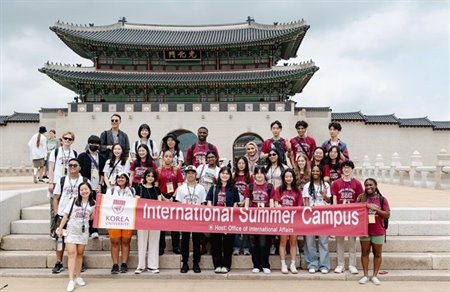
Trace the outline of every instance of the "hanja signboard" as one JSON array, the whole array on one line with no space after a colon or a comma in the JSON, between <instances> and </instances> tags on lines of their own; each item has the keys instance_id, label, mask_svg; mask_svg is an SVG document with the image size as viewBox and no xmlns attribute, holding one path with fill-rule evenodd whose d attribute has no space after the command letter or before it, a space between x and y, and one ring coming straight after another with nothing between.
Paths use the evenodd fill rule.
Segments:
<instances>
[{"instance_id":1,"label":"hanja signboard","mask_svg":"<svg viewBox=\"0 0 450 292\"><path fill-rule=\"evenodd\" d=\"M212 207L134 198L120 198L103 195L98 195L94 224L97 228L183 231L190 232L256 234L286 235L290 234L307 235L366 236L368 231L368 214L366 204L360 203L356 204L334 205L307 207L271 208L246 208Z\"/></svg>"}]
</instances>

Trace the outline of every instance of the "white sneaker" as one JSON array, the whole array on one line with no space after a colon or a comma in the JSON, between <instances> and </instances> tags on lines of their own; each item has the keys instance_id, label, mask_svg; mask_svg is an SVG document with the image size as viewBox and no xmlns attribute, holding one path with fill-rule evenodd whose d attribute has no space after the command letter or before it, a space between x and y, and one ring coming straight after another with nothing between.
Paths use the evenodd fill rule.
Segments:
<instances>
[{"instance_id":1,"label":"white sneaker","mask_svg":"<svg viewBox=\"0 0 450 292\"><path fill-rule=\"evenodd\" d=\"M224 267L221 268L221 273L223 274L227 274L229 272L228 268Z\"/></svg>"},{"instance_id":2,"label":"white sneaker","mask_svg":"<svg viewBox=\"0 0 450 292\"><path fill-rule=\"evenodd\" d=\"M371 278L371 282L376 285L380 285L381 284L379 280L376 276L374 276Z\"/></svg>"},{"instance_id":3,"label":"white sneaker","mask_svg":"<svg viewBox=\"0 0 450 292\"><path fill-rule=\"evenodd\" d=\"M234 250L233 253L234 256L238 256L240 252L238 251L240 250Z\"/></svg>"},{"instance_id":4,"label":"white sneaker","mask_svg":"<svg viewBox=\"0 0 450 292\"><path fill-rule=\"evenodd\" d=\"M144 272L144 269L136 269L134 273L136 274L140 274Z\"/></svg>"},{"instance_id":5,"label":"white sneaker","mask_svg":"<svg viewBox=\"0 0 450 292\"><path fill-rule=\"evenodd\" d=\"M95 239L99 238L99 234L96 232L95 232L91 234L91 238Z\"/></svg>"},{"instance_id":6,"label":"white sneaker","mask_svg":"<svg viewBox=\"0 0 450 292\"><path fill-rule=\"evenodd\" d=\"M253 268L252 271L252 273L259 273L260 271L260 269L258 268Z\"/></svg>"},{"instance_id":7,"label":"white sneaker","mask_svg":"<svg viewBox=\"0 0 450 292\"><path fill-rule=\"evenodd\" d=\"M220 267L216 267L218 268L215 268L214 272L217 274L220 274L222 272L222 268Z\"/></svg>"},{"instance_id":8,"label":"white sneaker","mask_svg":"<svg viewBox=\"0 0 450 292\"><path fill-rule=\"evenodd\" d=\"M313 274L317 272L318 271L314 268L309 268L308 272L309 270L309 273Z\"/></svg>"},{"instance_id":9,"label":"white sneaker","mask_svg":"<svg viewBox=\"0 0 450 292\"><path fill-rule=\"evenodd\" d=\"M292 264L291 263L290 268L291 273L296 274L298 273L298 271L295 265L296 264Z\"/></svg>"},{"instance_id":10,"label":"white sneaker","mask_svg":"<svg viewBox=\"0 0 450 292\"><path fill-rule=\"evenodd\" d=\"M75 282L72 280L70 280L67 287L67 291L70 292L74 291L75 287Z\"/></svg>"},{"instance_id":11,"label":"white sneaker","mask_svg":"<svg viewBox=\"0 0 450 292\"><path fill-rule=\"evenodd\" d=\"M328 274L329 272L330 271L326 268L321 268L320 271L322 274Z\"/></svg>"},{"instance_id":12,"label":"white sneaker","mask_svg":"<svg viewBox=\"0 0 450 292\"><path fill-rule=\"evenodd\" d=\"M336 273L343 273L345 270L344 266L337 266L334 271Z\"/></svg>"},{"instance_id":13,"label":"white sneaker","mask_svg":"<svg viewBox=\"0 0 450 292\"><path fill-rule=\"evenodd\" d=\"M281 273L283 274L287 274L289 273L288 268L286 264L282 264L281 267Z\"/></svg>"},{"instance_id":14,"label":"white sneaker","mask_svg":"<svg viewBox=\"0 0 450 292\"><path fill-rule=\"evenodd\" d=\"M271 272L272 271L268 268L263 268L263 273L266 274L270 274Z\"/></svg>"},{"instance_id":15,"label":"white sneaker","mask_svg":"<svg viewBox=\"0 0 450 292\"><path fill-rule=\"evenodd\" d=\"M360 284L367 284L369 282L369 278L367 276L363 276L358 282Z\"/></svg>"},{"instance_id":16,"label":"white sneaker","mask_svg":"<svg viewBox=\"0 0 450 292\"><path fill-rule=\"evenodd\" d=\"M153 274L157 274L160 273L159 269L149 269L149 272Z\"/></svg>"},{"instance_id":17,"label":"white sneaker","mask_svg":"<svg viewBox=\"0 0 450 292\"><path fill-rule=\"evenodd\" d=\"M358 274L358 269L354 266L349 266L349 270L351 274Z\"/></svg>"},{"instance_id":18,"label":"white sneaker","mask_svg":"<svg viewBox=\"0 0 450 292\"><path fill-rule=\"evenodd\" d=\"M86 285L85 281L80 277L78 277L75 279L75 283L79 286L81 287Z\"/></svg>"}]
</instances>

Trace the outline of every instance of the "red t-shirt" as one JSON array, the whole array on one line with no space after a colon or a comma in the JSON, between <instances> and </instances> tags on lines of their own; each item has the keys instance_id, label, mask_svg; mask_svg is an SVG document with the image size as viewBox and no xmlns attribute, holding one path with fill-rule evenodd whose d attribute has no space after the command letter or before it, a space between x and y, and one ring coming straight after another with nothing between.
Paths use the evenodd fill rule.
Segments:
<instances>
[{"instance_id":1,"label":"red t-shirt","mask_svg":"<svg viewBox=\"0 0 450 292\"><path fill-rule=\"evenodd\" d=\"M283 207L291 207L302 206L302 196L299 190L285 190L281 193L281 187L277 188L274 194L274 201L276 201Z\"/></svg>"},{"instance_id":2,"label":"red t-shirt","mask_svg":"<svg viewBox=\"0 0 450 292\"><path fill-rule=\"evenodd\" d=\"M270 152L271 149L274 149L275 146L271 146L273 145L273 140L272 138L264 141L261 147L261 152L266 154ZM287 152L288 148L287 150L286 140L284 138L280 138L278 141L280 142L285 152Z\"/></svg>"},{"instance_id":3,"label":"red t-shirt","mask_svg":"<svg viewBox=\"0 0 450 292\"><path fill-rule=\"evenodd\" d=\"M353 178L349 181L346 181L341 178L332 183L331 188L331 195L336 197L337 200L336 204L340 204L349 203L355 203L359 195L364 192L362 185L357 179Z\"/></svg>"},{"instance_id":4,"label":"red t-shirt","mask_svg":"<svg viewBox=\"0 0 450 292\"><path fill-rule=\"evenodd\" d=\"M191 165L193 165L197 168L200 164L204 164L207 162L206 155L208 151L210 151L209 143L201 144L196 143L194 149L195 150L192 150L192 146L188 147L186 154L186 161L191 161ZM219 159L219 155L218 150L216 146L211 144L214 148L211 150L215 152L217 157L217 162Z\"/></svg>"},{"instance_id":5,"label":"red t-shirt","mask_svg":"<svg viewBox=\"0 0 450 292\"><path fill-rule=\"evenodd\" d=\"M157 171L157 167L155 163L153 161L151 165L150 165L145 162L141 162L141 164L140 166L136 166L137 162L136 160L134 161L133 161L130 167L130 171L134 171L134 175L132 183L140 183L142 180L144 176L145 171L149 168L151 167Z\"/></svg>"},{"instance_id":6,"label":"red t-shirt","mask_svg":"<svg viewBox=\"0 0 450 292\"><path fill-rule=\"evenodd\" d=\"M341 163L339 162L333 165L329 166L330 174L330 181L333 182L341 178Z\"/></svg>"},{"instance_id":7,"label":"red t-shirt","mask_svg":"<svg viewBox=\"0 0 450 292\"><path fill-rule=\"evenodd\" d=\"M258 203L264 203L264 207L269 207L269 201L272 196L268 192L268 184L266 181L264 184L260 185L253 183L253 190L251 195L249 191L246 195L247 198L250 198L250 207L258 207ZM272 194L274 192L273 188L272 190Z\"/></svg>"},{"instance_id":8,"label":"red t-shirt","mask_svg":"<svg viewBox=\"0 0 450 292\"><path fill-rule=\"evenodd\" d=\"M245 179L244 175L238 175L236 179L235 185L239 192L239 193L245 197L247 197L248 193L248 185L246 181L245 183ZM250 176L250 183L253 183L254 181L253 176Z\"/></svg>"},{"instance_id":9,"label":"red t-shirt","mask_svg":"<svg viewBox=\"0 0 450 292\"><path fill-rule=\"evenodd\" d=\"M297 137L292 138L290 141L294 159L296 158L297 154L301 153L305 153L307 156L310 160L313 156L313 152L316 147L316 143L314 139L311 137L303 137L301 138L297 136ZM306 151L306 152L302 149L301 144Z\"/></svg>"},{"instance_id":10,"label":"red t-shirt","mask_svg":"<svg viewBox=\"0 0 450 292\"><path fill-rule=\"evenodd\" d=\"M374 236L380 236L385 234L384 223L384 217L380 216L374 211L370 209L368 209L368 214L375 214L375 223L371 224L368 224L368 234ZM367 199L367 203L371 203L377 205L381 210L381 204L379 198L379 196L368 196ZM384 202L382 210L385 211L390 211L390 206L385 196L384 198Z\"/></svg>"},{"instance_id":11,"label":"red t-shirt","mask_svg":"<svg viewBox=\"0 0 450 292\"><path fill-rule=\"evenodd\" d=\"M162 194L165 194L172 193L177 189L178 183L183 183L183 177L180 169L177 169L176 173L176 177L172 166L168 167L163 167L160 171L159 177L158 180L160 190ZM173 191L172 192L168 192L167 184L172 184Z\"/></svg>"}]
</instances>

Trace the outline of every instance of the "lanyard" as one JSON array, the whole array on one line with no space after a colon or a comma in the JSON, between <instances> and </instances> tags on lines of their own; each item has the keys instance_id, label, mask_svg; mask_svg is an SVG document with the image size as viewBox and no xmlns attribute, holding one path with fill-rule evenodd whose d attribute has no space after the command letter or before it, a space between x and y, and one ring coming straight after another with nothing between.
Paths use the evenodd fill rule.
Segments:
<instances>
[{"instance_id":1,"label":"lanyard","mask_svg":"<svg viewBox=\"0 0 450 292\"><path fill-rule=\"evenodd\" d=\"M70 193L70 197L71 199L74 192L75 187L77 187L79 178L79 175L76 180L74 185L72 185L72 180L68 176L69 180Z\"/></svg>"}]
</instances>

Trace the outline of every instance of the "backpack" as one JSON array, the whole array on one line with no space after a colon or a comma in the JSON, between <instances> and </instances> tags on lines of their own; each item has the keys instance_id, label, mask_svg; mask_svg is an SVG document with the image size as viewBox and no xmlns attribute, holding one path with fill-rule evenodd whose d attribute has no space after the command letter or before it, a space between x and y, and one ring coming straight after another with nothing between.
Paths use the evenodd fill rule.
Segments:
<instances>
[{"instance_id":1,"label":"backpack","mask_svg":"<svg viewBox=\"0 0 450 292\"><path fill-rule=\"evenodd\" d=\"M208 145L208 147L210 151L214 151L214 147L211 143L207 143ZM193 150L194 151L197 144L195 143L191 145L191 150L193 154ZM216 154L217 156L217 153Z\"/></svg>"},{"instance_id":2,"label":"backpack","mask_svg":"<svg viewBox=\"0 0 450 292\"><path fill-rule=\"evenodd\" d=\"M59 147L55 148L54 154L55 161L55 163L58 155ZM75 159L76 158L78 157L78 154L75 150L71 149L69 150L73 151ZM70 152L69 155L70 157Z\"/></svg>"},{"instance_id":3,"label":"backpack","mask_svg":"<svg viewBox=\"0 0 450 292\"><path fill-rule=\"evenodd\" d=\"M249 195L251 200L253 201L253 189L254 183L250 183L252 184L249 184ZM269 201L271 196L271 195L273 187L274 186L270 183L268 183L267 188L267 192L269 197Z\"/></svg>"},{"instance_id":4,"label":"backpack","mask_svg":"<svg viewBox=\"0 0 450 292\"><path fill-rule=\"evenodd\" d=\"M389 224L389 220L388 218L384 218L384 228L385 230L388 229ZM379 193L380 199L380 203L382 211L384 207L384 197L380 194Z\"/></svg>"},{"instance_id":5,"label":"backpack","mask_svg":"<svg viewBox=\"0 0 450 292\"><path fill-rule=\"evenodd\" d=\"M61 177L60 182L60 195L62 195L63 189L65 182L66 176L62 176L64 177ZM89 180L85 177L81 177L83 178L82 182L85 183L89 182L87 181Z\"/></svg>"},{"instance_id":6,"label":"backpack","mask_svg":"<svg viewBox=\"0 0 450 292\"><path fill-rule=\"evenodd\" d=\"M154 154L154 151L153 140L149 139L150 143L150 148L153 154ZM135 141L135 143L134 147L136 155L138 153L138 149L137 149L140 144L138 146L138 142L140 141Z\"/></svg>"}]
</instances>

